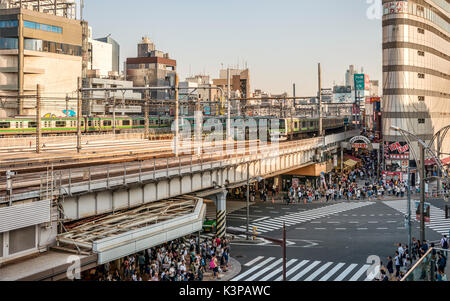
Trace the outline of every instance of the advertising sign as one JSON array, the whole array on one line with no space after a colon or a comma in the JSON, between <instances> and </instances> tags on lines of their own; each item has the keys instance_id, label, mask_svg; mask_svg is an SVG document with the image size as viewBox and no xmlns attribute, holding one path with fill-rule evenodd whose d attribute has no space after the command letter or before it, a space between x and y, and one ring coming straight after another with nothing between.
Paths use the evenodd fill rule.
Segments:
<instances>
[{"instance_id":1,"label":"advertising sign","mask_svg":"<svg viewBox=\"0 0 450 301\"><path fill-rule=\"evenodd\" d=\"M393 2L388 2L383 5L384 13L385 15L390 14L408 13L408 2L406 1L391 1Z\"/></svg>"},{"instance_id":2,"label":"advertising sign","mask_svg":"<svg viewBox=\"0 0 450 301\"><path fill-rule=\"evenodd\" d=\"M425 203L424 206L424 211L425 221L426 223L430 223L431 221L431 204L429 203ZM421 201L417 201L415 202L416 212L416 217L417 221L421 221L420 202Z\"/></svg>"}]
</instances>

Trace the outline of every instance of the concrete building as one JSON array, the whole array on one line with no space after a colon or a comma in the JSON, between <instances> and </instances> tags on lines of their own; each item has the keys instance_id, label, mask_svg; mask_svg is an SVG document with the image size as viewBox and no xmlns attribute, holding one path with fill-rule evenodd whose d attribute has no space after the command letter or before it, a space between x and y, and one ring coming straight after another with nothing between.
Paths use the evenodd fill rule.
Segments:
<instances>
[{"instance_id":1,"label":"concrete building","mask_svg":"<svg viewBox=\"0 0 450 301\"><path fill-rule=\"evenodd\" d=\"M136 93L130 90L128 90L123 93L120 91L112 92L112 91L107 94L103 92L90 92L87 96L88 101L84 101L83 112L83 116L106 115L112 115L114 111L119 115L141 115L144 113L142 109L142 97L141 93ZM99 74L91 73L87 80L89 88L133 88L133 82L121 80L113 78L102 78L98 76Z\"/></svg>"},{"instance_id":2,"label":"concrete building","mask_svg":"<svg viewBox=\"0 0 450 301\"><path fill-rule=\"evenodd\" d=\"M143 37L141 42L138 45L138 57L132 58L127 58L126 63L126 75L127 79L133 82L135 87L142 87L146 85L153 87L167 86L174 85L174 80L176 73L176 68L177 64L176 60L170 59L169 54L158 50L156 50L154 43L152 43L148 37ZM159 100L167 100L172 98L172 95L166 91L151 91L151 98Z\"/></svg>"},{"instance_id":3,"label":"concrete building","mask_svg":"<svg viewBox=\"0 0 450 301\"><path fill-rule=\"evenodd\" d=\"M17 96L36 95L36 84L41 84L42 104L42 114L48 114L63 115L64 104L61 106L55 102L56 98L64 99L66 94L76 90L78 77L82 76L83 60L82 55L83 37L82 22L70 18L70 8L66 10L58 8L53 11L42 7L37 8L38 1L27 1L20 7L13 5L11 1L2 1L0 12L0 93L6 100L0 108L0 117L6 117L22 115L35 115L35 100L29 100ZM51 101L45 98L49 95L53 97ZM67 7L72 6L67 2Z\"/></svg>"},{"instance_id":4,"label":"concrete building","mask_svg":"<svg viewBox=\"0 0 450 301\"><path fill-rule=\"evenodd\" d=\"M113 70L113 45L111 44L92 39L92 29L93 28L89 27L89 34L88 41L90 45L90 52L88 68L90 70L98 70L100 77L108 77Z\"/></svg>"},{"instance_id":5,"label":"concrete building","mask_svg":"<svg viewBox=\"0 0 450 301\"><path fill-rule=\"evenodd\" d=\"M384 0L383 33L383 104L382 112L383 120L383 137L388 146L387 165L402 166L402 162L398 162L394 159L399 157L398 147L388 148L398 142L402 147L405 143L404 139L396 132L389 128L393 125L412 132L425 141L430 141L435 133L445 126L449 125L450 115L450 7L449 1L434 0L389 1ZM450 139L445 139L443 147L443 151L448 153L450 149ZM418 147L415 143L414 147L418 152Z\"/></svg>"},{"instance_id":6,"label":"concrete building","mask_svg":"<svg viewBox=\"0 0 450 301\"><path fill-rule=\"evenodd\" d=\"M117 72L115 73L120 74L120 46L118 42L113 39L109 36L107 36L108 37L94 39L97 41L105 43L110 44L112 48L112 63L111 61L112 68L111 72Z\"/></svg>"},{"instance_id":7,"label":"concrete building","mask_svg":"<svg viewBox=\"0 0 450 301\"><path fill-rule=\"evenodd\" d=\"M230 85L231 91L234 95L234 97L238 97L247 98L251 96L250 71L249 69L230 69ZM220 70L220 79L213 79L213 84L224 89L225 92L228 86L227 81L227 69L222 69L224 70Z\"/></svg>"},{"instance_id":8,"label":"concrete building","mask_svg":"<svg viewBox=\"0 0 450 301\"><path fill-rule=\"evenodd\" d=\"M224 108L220 109L221 96L224 101L226 95L220 95L222 94L213 83L213 82L208 75L196 75L185 80L197 86L198 90L196 92L197 97L200 101L202 107L202 111L207 115L219 115L225 113ZM227 92L224 89L224 94Z\"/></svg>"},{"instance_id":9,"label":"concrete building","mask_svg":"<svg viewBox=\"0 0 450 301\"><path fill-rule=\"evenodd\" d=\"M351 89L354 90L354 76L357 72L354 66L355 65L350 65L348 70L346 71L345 80L345 86L351 86Z\"/></svg>"}]
</instances>

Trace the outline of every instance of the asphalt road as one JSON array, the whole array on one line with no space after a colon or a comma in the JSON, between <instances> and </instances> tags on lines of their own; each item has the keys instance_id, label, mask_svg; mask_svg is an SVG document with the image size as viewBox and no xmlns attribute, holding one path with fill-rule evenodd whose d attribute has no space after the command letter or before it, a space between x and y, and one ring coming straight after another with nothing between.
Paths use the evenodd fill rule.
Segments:
<instances>
[{"instance_id":1,"label":"asphalt road","mask_svg":"<svg viewBox=\"0 0 450 301\"><path fill-rule=\"evenodd\" d=\"M408 243L408 232L405 227L404 214L398 207L406 204L406 200L402 201L345 202L325 204L321 203L306 205L302 204L288 205L265 203L258 203L251 206L250 212L252 225L259 225L259 229L266 236L282 239L281 221L288 222L287 233L288 246L287 250L288 268L288 280L328 280L361 281L366 279L366 272L369 267L368 257L372 255L380 256L382 262L386 262L386 256L395 256L396 244L400 242ZM234 280L279 280L281 273L281 264L282 252L281 247L268 242L258 245L241 242L235 242L232 246L232 257L236 258L242 265L241 274ZM426 228L426 237L428 241L437 241L441 239L443 229L450 230L450 221L440 221ZM232 213L228 219L228 226L245 228L246 208ZM432 202L437 211L432 210L432 217L443 212L444 202ZM414 220L412 229L413 237L419 238L420 224ZM440 232L428 228L437 227Z\"/></svg>"}]
</instances>

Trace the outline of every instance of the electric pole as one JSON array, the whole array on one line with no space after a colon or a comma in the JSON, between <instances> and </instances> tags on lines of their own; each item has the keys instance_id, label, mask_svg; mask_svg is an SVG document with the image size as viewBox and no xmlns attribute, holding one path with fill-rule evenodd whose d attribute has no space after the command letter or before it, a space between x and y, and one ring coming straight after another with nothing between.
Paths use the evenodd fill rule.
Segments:
<instances>
[{"instance_id":1,"label":"electric pole","mask_svg":"<svg viewBox=\"0 0 450 301\"><path fill-rule=\"evenodd\" d=\"M319 108L319 136L323 136L323 129L322 110L322 92L321 94L322 88L322 78L321 69L321 65L319 62L318 67L318 84L319 92L318 90Z\"/></svg>"},{"instance_id":2,"label":"electric pole","mask_svg":"<svg viewBox=\"0 0 450 301\"><path fill-rule=\"evenodd\" d=\"M420 150L420 202L420 212L421 216L420 225L420 234L422 243L425 239L425 150L424 146L420 143L419 142Z\"/></svg>"}]
</instances>

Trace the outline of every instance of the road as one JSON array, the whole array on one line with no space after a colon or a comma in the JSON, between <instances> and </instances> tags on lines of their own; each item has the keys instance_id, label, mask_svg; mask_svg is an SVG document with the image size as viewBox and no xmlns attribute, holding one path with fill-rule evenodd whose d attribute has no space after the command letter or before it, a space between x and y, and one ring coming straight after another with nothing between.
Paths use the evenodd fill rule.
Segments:
<instances>
[{"instance_id":1,"label":"road","mask_svg":"<svg viewBox=\"0 0 450 301\"><path fill-rule=\"evenodd\" d=\"M406 205L406 200L402 201L346 202L324 204L298 205L290 205L259 203L252 206L250 212L252 225L259 226L259 230L266 236L280 239L282 235L282 220L287 222L287 238L288 242L287 255L288 268L287 273L289 281L362 281L367 280L367 271L373 263L367 263L369 256L374 255L379 256L382 262L386 262L386 257L395 255L396 243L408 243L408 233L405 227L404 216L400 205ZM248 281L266 281L281 280L282 270L282 258L281 247L267 242L256 245L243 242L234 242L232 246L232 256L242 264L242 272L233 280ZM450 231L450 220L443 219L443 202L432 207L432 224L427 225L426 236L428 241L437 241L441 239L442 233ZM228 220L228 226L246 229L246 221L233 218ZM419 237L419 222L413 221L413 237ZM233 215L246 215L246 208L233 212Z\"/></svg>"}]
</instances>

